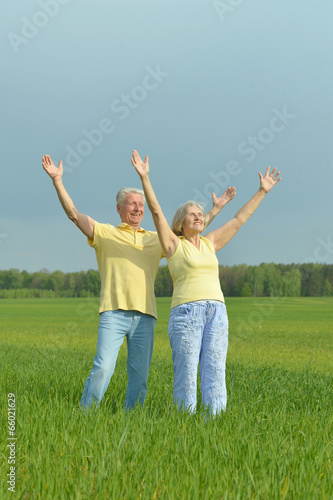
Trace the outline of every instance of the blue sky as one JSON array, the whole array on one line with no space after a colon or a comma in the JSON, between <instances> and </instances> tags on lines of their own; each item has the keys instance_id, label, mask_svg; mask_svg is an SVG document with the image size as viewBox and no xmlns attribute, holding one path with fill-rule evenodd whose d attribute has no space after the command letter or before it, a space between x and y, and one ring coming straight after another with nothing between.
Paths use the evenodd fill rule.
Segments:
<instances>
[{"instance_id":1,"label":"blue sky","mask_svg":"<svg viewBox=\"0 0 333 500\"><path fill-rule=\"evenodd\" d=\"M333 37L332 30L333 6L331 2L293 1L235 0L195 2L133 0L115 1L44 0L26 2L20 1L3 5L1 20L3 76L1 80L2 110L2 167L0 225L0 268L34 271L41 269L75 271L97 268L94 252L78 229L68 220L62 210L51 182L41 165L42 155L50 154L55 163L62 159L66 166L64 184L79 210L97 220L117 225L119 221L115 203L115 194L121 186L140 186L140 181L130 162L132 149L150 157L151 180L161 205L170 223L177 207L190 198L201 199L211 208L210 193L213 189L220 195L230 184L236 187L237 195L210 226L214 229L231 218L259 187L258 170L264 172L268 165L277 166L283 179L265 199L255 214L228 245L217 254L221 265L308 262L333 263L332 139ZM147 208L143 225L147 230L154 227Z\"/></svg>"}]
</instances>

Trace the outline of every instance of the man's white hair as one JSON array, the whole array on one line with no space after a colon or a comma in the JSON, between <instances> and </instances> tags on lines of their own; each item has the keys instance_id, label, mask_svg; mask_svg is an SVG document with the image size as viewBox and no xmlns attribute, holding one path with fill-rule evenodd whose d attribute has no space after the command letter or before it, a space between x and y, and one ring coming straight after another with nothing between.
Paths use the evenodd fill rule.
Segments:
<instances>
[{"instance_id":1,"label":"man's white hair","mask_svg":"<svg viewBox=\"0 0 333 500\"><path fill-rule=\"evenodd\" d=\"M145 198L144 193L142 189L127 187L122 187L118 192L116 196L116 201L117 205L121 206L123 204L127 194L133 193L141 195L143 197L143 201L145 204Z\"/></svg>"}]
</instances>

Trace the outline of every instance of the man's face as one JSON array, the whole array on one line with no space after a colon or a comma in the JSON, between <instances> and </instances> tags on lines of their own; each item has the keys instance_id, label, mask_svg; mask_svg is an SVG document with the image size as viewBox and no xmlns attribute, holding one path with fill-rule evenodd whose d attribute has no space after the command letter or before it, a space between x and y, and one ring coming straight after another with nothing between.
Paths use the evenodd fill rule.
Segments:
<instances>
[{"instance_id":1,"label":"man's face","mask_svg":"<svg viewBox=\"0 0 333 500\"><path fill-rule=\"evenodd\" d=\"M117 210L123 222L129 225L134 229L138 229L142 221L144 213L144 204L142 195L135 193L128 193L126 196L122 205L117 205Z\"/></svg>"}]
</instances>

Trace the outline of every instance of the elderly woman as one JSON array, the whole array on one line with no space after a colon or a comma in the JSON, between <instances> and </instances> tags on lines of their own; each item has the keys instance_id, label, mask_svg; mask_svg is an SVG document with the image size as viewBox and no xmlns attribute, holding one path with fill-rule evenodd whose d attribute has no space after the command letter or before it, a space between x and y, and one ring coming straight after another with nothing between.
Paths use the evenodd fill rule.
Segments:
<instances>
[{"instance_id":1,"label":"elderly woman","mask_svg":"<svg viewBox=\"0 0 333 500\"><path fill-rule=\"evenodd\" d=\"M218 261L215 254L229 242L254 212L266 195L280 179L275 167L271 172L268 166L264 177L259 171L260 185L259 189L254 195L237 213L230 221L203 237L201 234L205 228L205 220L202 207L193 201L187 202L177 210L170 228L157 201L148 176L149 170L148 156L143 163L137 151L133 151L132 162L141 179L148 206L152 214L159 238L165 253L174 285L168 329L172 353L174 373L174 401L178 408L183 407L191 412L195 412L197 395L197 369L200 362L200 368L202 403L211 414L215 415L226 408L227 397L225 378L225 369L228 340L228 318L218 275ZM235 188L230 188L230 200L235 194Z\"/></svg>"}]
</instances>

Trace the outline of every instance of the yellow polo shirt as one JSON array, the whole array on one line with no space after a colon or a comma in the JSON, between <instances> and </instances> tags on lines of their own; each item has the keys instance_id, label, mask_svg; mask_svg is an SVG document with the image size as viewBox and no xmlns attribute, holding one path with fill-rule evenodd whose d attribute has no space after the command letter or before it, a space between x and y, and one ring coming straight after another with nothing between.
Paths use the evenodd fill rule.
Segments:
<instances>
[{"instance_id":1,"label":"yellow polo shirt","mask_svg":"<svg viewBox=\"0 0 333 500\"><path fill-rule=\"evenodd\" d=\"M200 249L198 249L183 236L181 236L175 253L167 260L174 287L171 308L184 303L201 300L215 300L224 302L224 297L221 288L219 278L219 265L212 242L207 238L200 236Z\"/></svg>"},{"instance_id":2,"label":"yellow polo shirt","mask_svg":"<svg viewBox=\"0 0 333 500\"><path fill-rule=\"evenodd\" d=\"M101 292L99 313L109 310L134 310L157 317L156 299L154 293L154 283L160 260L164 255L156 232L148 231L140 228L136 231L124 222L116 227L109 224L103 224L95 222L94 236L93 240L88 238L88 244L95 249L98 267L101 280Z\"/></svg>"}]
</instances>

